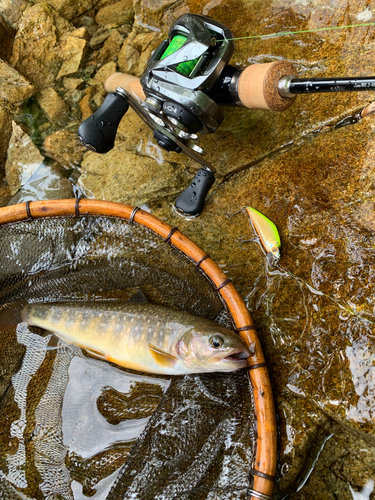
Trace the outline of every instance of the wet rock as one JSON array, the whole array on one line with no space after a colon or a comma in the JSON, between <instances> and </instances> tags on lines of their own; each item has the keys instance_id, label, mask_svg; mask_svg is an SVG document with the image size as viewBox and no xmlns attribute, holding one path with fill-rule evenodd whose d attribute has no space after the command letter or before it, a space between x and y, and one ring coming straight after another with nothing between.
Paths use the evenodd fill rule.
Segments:
<instances>
[{"instance_id":1,"label":"wet rock","mask_svg":"<svg viewBox=\"0 0 375 500\"><path fill-rule=\"evenodd\" d=\"M10 64L18 70L23 75L27 78L39 89L52 85L60 69L63 59L61 53L60 40L66 32L71 30L69 23L62 17L47 3L41 3L25 9L21 19L20 18L19 27L14 42Z\"/></svg>"},{"instance_id":2,"label":"wet rock","mask_svg":"<svg viewBox=\"0 0 375 500\"><path fill-rule=\"evenodd\" d=\"M78 2L75 0L49 0L50 5L52 5L58 12L62 16L68 20L73 20L91 9L97 4L97 0L81 0Z\"/></svg>"},{"instance_id":3,"label":"wet rock","mask_svg":"<svg viewBox=\"0 0 375 500\"><path fill-rule=\"evenodd\" d=\"M333 435L321 449L319 459L313 468L311 467L310 474L304 487L297 492L292 489L288 498L291 500L309 499L311 498L333 500L337 499L344 500L353 500L354 497L350 491L349 486L356 491L360 491L366 483L368 479L374 477L375 471L374 465L375 457L375 449L371 447L363 440L359 437L352 434L345 429L336 424L332 423L327 431ZM370 496L357 498L372 498Z\"/></svg>"},{"instance_id":4,"label":"wet rock","mask_svg":"<svg viewBox=\"0 0 375 500\"><path fill-rule=\"evenodd\" d=\"M112 25L118 26L125 23L129 23L133 21L134 17L133 4L132 0L122 0L113 4L105 6L100 9L95 17L96 23L101 26Z\"/></svg>"},{"instance_id":5,"label":"wet rock","mask_svg":"<svg viewBox=\"0 0 375 500\"><path fill-rule=\"evenodd\" d=\"M0 104L10 112L14 113L18 106L19 106L34 94L35 90L34 86L16 70L7 63L0 59Z\"/></svg>"},{"instance_id":6,"label":"wet rock","mask_svg":"<svg viewBox=\"0 0 375 500\"><path fill-rule=\"evenodd\" d=\"M113 28L104 27L100 27L95 33L91 39L89 43L90 47L92 48L96 48L106 40L108 39L108 38L114 30Z\"/></svg>"},{"instance_id":7,"label":"wet rock","mask_svg":"<svg viewBox=\"0 0 375 500\"><path fill-rule=\"evenodd\" d=\"M56 78L59 78L66 76L75 75L78 71L81 65L86 51L87 43L85 39L75 36L68 36L66 40L62 43L61 50L62 50L61 55L64 61Z\"/></svg>"},{"instance_id":8,"label":"wet rock","mask_svg":"<svg viewBox=\"0 0 375 500\"><path fill-rule=\"evenodd\" d=\"M84 26L91 37L93 37L93 36L98 29L98 26L95 22L94 18L87 16L83 16L80 21L81 21L82 26Z\"/></svg>"},{"instance_id":9,"label":"wet rock","mask_svg":"<svg viewBox=\"0 0 375 500\"><path fill-rule=\"evenodd\" d=\"M79 102L79 107L81 111L82 116L82 120L84 120L94 113L95 110L91 108L90 103L90 101L93 96L96 92L96 88L95 86L91 86L86 89L85 90L85 94Z\"/></svg>"},{"instance_id":10,"label":"wet rock","mask_svg":"<svg viewBox=\"0 0 375 500\"><path fill-rule=\"evenodd\" d=\"M8 149L7 160L5 166L6 179L9 186L11 194L14 195L19 189L31 176L39 167L43 163L44 158L40 153L38 149L27 134L13 121L12 126L13 130Z\"/></svg>"},{"instance_id":11,"label":"wet rock","mask_svg":"<svg viewBox=\"0 0 375 500\"><path fill-rule=\"evenodd\" d=\"M159 33L154 32L138 33L135 31L132 32L125 41L118 56L118 64L121 72L133 74L139 76L142 74L145 69L152 52L162 40Z\"/></svg>"},{"instance_id":12,"label":"wet rock","mask_svg":"<svg viewBox=\"0 0 375 500\"><path fill-rule=\"evenodd\" d=\"M63 80L63 84L64 88L69 90L82 89L84 86L84 80L83 80L80 78L64 78Z\"/></svg>"},{"instance_id":13,"label":"wet rock","mask_svg":"<svg viewBox=\"0 0 375 500\"><path fill-rule=\"evenodd\" d=\"M5 186L0 187L0 207L3 207L7 205L12 197L10 190L10 187L7 185L3 185Z\"/></svg>"},{"instance_id":14,"label":"wet rock","mask_svg":"<svg viewBox=\"0 0 375 500\"><path fill-rule=\"evenodd\" d=\"M97 59L99 64L103 64L109 61L117 61L118 57L122 44L124 40L124 36L117 31L118 30L113 30L110 35L105 42L101 50Z\"/></svg>"},{"instance_id":15,"label":"wet rock","mask_svg":"<svg viewBox=\"0 0 375 500\"><path fill-rule=\"evenodd\" d=\"M63 95L64 100L70 108L70 113L69 118L80 121L82 116L79 106L80 101L84 98L84 90L77 90L71 89L73 90L67 90Z\"/></svg>"},{"instance_id":16,"label":"wet rock","mask_svg":"<svg viewBox=\"0 0 375 500\"><path fill-rule=\"evenodd\" d=\"M0 106L0 128L1 132L0 137L0 179L3 177L4 169L9 142L11 136L12 130L12 118L10 113L5 109Z\"/></svg>"},{"instance_id":17,"label":"wet rock","mask_svg":"<svg viewBox=\"0 0 375 500\"><path fill-rule=\"evenodd\" d=\"M9 60L12 51L13 43L13 39L15 34L15 30L7 23L2 15L0 15L0 38L1 42L0 47L0 58L7 60Z\"/></svg>"},{"instance_id":18,"label":"wet rock","mask_svg":"<svg viewBox=\"0 0 375 500\"><path fill-rule=\"evenodd\" d=\"M60 130L48 136L44 141L42 148L42 150L46 157L53 159L66 168L75 168L80 165L84 154L87 150L80 142L76 133L70 132L66 130Z\"/></svg>"},{"instance_id":19,"label":"wet rock","mask_svg":"<svg viewBox=\"0 0 375 500\"><path fill-rule=\"evenodd\" d=\"M64 199L74 198L74 195L71 183L67 177L67 173L65 169L58 165L50 165L41 164L20 189L11 199L8 204L11 205L28 201Z\"/></svg>"},{"instance_id":20,"label":"wet rock","mask_svg":"<svg viewBox=\"0 0 375 500\"><path fill-rule=\"evenodd\" d=\"M0 14L6 21L10 26L16 27L21 17L23 12L30 3L26 0L2 0L0 7Z\"/></svg>"},{"instance_id":21,"label":"wet rock","mask_svg":"<svg viewBox=\"0 0 375 500\"><path fill-rule=\"evenodd\" d=\"M107 78L116 71L116 63L114 62L108 62L108 63L101 67L94 77L97 80L102 83L104 83Z\"/></svg>"},{"instance_id":22,"label":"wet rock","mask_svg":"<svg viewBox=\"0 0 375 500\"><path fill-rule=\"evenodd\" d=\"M53 88L49 87L44 89L36 96L36 100L50 122L62 125L65 123L68 117L68 110L67 106L64 101L59 95Z\"/></svg>"},{"instance_id":23,"label":"wet rock","mask_svg":"<svg viewBox=\"0 0 375 500\"><path fill-rule=\"evenodd\" d=\"M81 166L82 174L78 183L89 197L104 199L137 205L168 196L177 194L180 190L180 186L187 182L183 167L169 161L164 161L164 152L150 140L150 135L139 140L140 130L139 119L136 115L134 124L138 123L132 132L130 138L120 138L114 149L103 155L89 152L85 156ZM131 115L129 110L126 116ZM136 138L138 133L138 142Z\"/></svg>"},{"instance_id":24,"label":"wet rock","mask_svg":"<svg viewBox=\"0 0 375 500\"><path fill-rule=\"evenodd\" d=\"M135 16L138 24L146 28L149 28L156 31L173 23L175 19L184 13L191 12L198 14L202 13L202 6L199 1L192 9L184 2L175 2L172 0L164 0L150 1L136 0L134 3Z\"/></svg>"}]
</instances>

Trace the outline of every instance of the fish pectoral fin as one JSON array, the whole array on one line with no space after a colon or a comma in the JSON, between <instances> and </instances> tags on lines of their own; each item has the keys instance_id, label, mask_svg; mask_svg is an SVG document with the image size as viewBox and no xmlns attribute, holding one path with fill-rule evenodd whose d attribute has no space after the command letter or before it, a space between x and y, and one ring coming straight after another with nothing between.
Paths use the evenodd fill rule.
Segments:
<instances>
[{"instance_id":1,"label":"fish pectoral fin","mask_svg":"<svg viewBox=\"0 0 375 500\"><path fill-rule=\"evenodd\" d=\"M85 351L92 356L98 359L103 360L108 360L108 356L103 353L102 352L87 348L88 347L84 347Z\"/></svg>"},{"instance_id":2,"label":"fish pectoral fin","mask_svg":"<svg viewBox=\"0 0 375 500\"><path fill-rule=\"evenodd\" d=\"M164 367L168 367L173 368L178 361L178 359L174 356L161 350L153 345L149 343L148 342L148 347L151 353L157 364Z\"/></svg>"}]
</instances>

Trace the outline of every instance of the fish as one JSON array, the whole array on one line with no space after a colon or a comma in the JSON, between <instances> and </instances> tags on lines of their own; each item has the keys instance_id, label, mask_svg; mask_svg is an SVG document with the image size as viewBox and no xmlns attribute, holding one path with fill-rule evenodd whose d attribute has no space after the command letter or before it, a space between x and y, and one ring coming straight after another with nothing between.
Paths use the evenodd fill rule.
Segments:
<instances>
[{"instance_id":1,"label":"fish","mask_svg":"<svg viewBox=\"0 0 375 500\"><path fill-rule=\"evenodd\" d=\"M246 207L246 210L249 216L254 229L260 237L261 242L267 253L271 253L276 259L280 259L280 254L281 242L279 234L275 224L262 214L253 208L249 207Z\"/></svg>"},{"instance_id":2,"label":"fish","mask_svg":"<svg viewBox=\"0 0 375 500\"><path fill-rule=\"evenodd\" d=\"M211 320L171 308L147 303L117 302L111 301L101 302L90 302L32 303L25 306L21 311L22 320L29 325L40 327L55 334L62 339L85 349L90 354L129 369L156 374L177 375L211 372L230 372L245 367L250 353L246 345L237 334Z\"/></svg>"}]
</instances>

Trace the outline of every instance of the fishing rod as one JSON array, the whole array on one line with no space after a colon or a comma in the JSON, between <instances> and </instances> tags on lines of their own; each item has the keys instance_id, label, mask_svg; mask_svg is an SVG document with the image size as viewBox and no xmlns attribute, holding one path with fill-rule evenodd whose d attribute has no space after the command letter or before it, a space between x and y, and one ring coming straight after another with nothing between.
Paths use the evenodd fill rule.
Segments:
<instances>
[{"instance_id":1,"label":"fishing rod","mask_svg":"<svg viewBox=\"0 0 375 500\"><path fill-rule=\"evenodd\" d=\"M375 76L362 77L300 78L293 64L285 60L270 63L254 64L240 70L228 64L235 49L233 34L226 26L206 16L185 13L171 26L167 40L163 41L153 53L141 78L116 72L105 81L105 88L109 93L100 108L80 125L78 133L80 139L90 150L104 154L113 148L118 126L130 105L140 117L153 131L154 137L159 146L168 151L183 152L202 166L190 184L177 198L174 205L177 212L186 217L197 217L203 209L206 196L215 181L215 167L203 158L205 152L197 143L200 134L214 133L223 120L221 105L239 106L251 109L269 110L282 112L290 108L299 94L375 90ZM292 32L245 38L260 38L293 34ZM330 28L323 28L309 31L322 31Z\"/></svg>"}]
</instances>

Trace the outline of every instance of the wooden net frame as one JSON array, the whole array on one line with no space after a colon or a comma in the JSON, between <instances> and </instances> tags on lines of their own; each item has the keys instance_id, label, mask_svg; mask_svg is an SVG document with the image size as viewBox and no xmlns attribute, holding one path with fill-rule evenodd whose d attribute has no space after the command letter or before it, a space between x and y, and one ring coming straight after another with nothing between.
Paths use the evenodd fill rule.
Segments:
<instances>
[{"instance_id":1,"label":"wooden net frame","mask_svg":"<svg viewBox=\"0 0 375 500\"><path fill-rule=\"evenodd\" d=\"M35 219L53 217L107 216L124 219L131 224L134 222L151 230L188 257L209 279L222 298L235 323L238 333L250 349L251 355L248 359L248 372L253 392L257 425L257 433L255 459L251 473L253 477L253 485L250 500L258 499L265 500L271 499L274 486L277 456L277 432L275 408L271 385L262 349L250 314L238 291L214 261L207 254L176 228L139 208L119 203L84 199L67 199L65 200L55 200L28 202L6 207L0 208L0 224L6 224Z\"/></svg>"}]
</instances>

